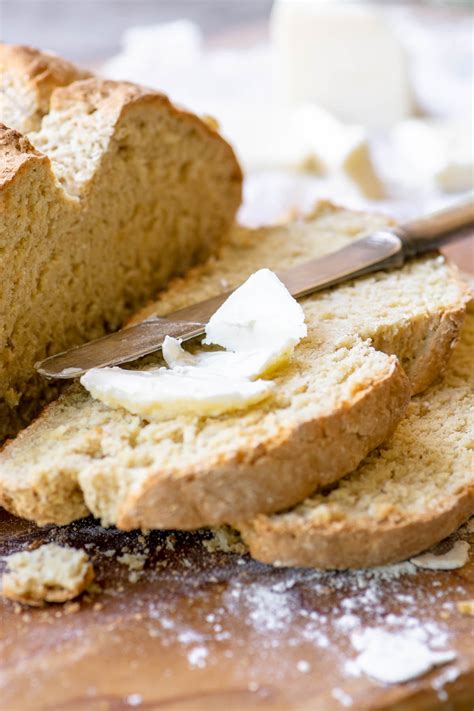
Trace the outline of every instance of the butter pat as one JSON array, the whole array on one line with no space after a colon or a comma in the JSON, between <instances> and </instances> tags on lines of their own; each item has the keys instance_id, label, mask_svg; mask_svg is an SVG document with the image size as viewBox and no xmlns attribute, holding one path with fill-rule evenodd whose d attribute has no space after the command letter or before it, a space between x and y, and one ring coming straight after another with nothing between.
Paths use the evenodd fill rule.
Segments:
<instances>
[{"instance_id":1,"label":"butter pat","mask_svg":"<svg viewBox=\"0 0 474 711\"><path fill-rule=\"evenodd\" d=\"M267 398L274 388L274 382L254 378L288 362L296 345L307 333L303 310L274 273L266 268L255 273L225 301L212 317L206 327L206 338L203 343L222 346L230 351L199 352L195 355L185 351L177 339L166 336L162 350L167 367L147 371L136 371L113 368L92 369L82 376L80 382L94 398L113 408L123 408L146 419L159 421L181 415L200 416L217 416L230 411L245 409Z\"/></svg>"},{"instance_id":2,"label":"butter pat","mask_svg":"<svg viewBox=\"0 0 474 711\"><path fill-rule=\"evenodd\" d=\"M278 349L285 358L291 353L298 342L307 335L304 313L300 305L290 294L284 285L270 269L261 269L250 276L245 283L236 290L213 315L206 326L206 336L202 344L220 346L234 352L250 351L258 349Z\"/></svg>"},{"instance_id":3,"label":"butter pat","mask_svg":"<svg viewBox=\"0 0 474 711\"><path fill-rule=\"evenodd\" d=\"M378 10L373 7L344 2L322 2L318 0L277 0L273 9L271 21L271 36L275 48L278 72L278 83L284 94L284 99L294 104L314 102L334 113L342 120L372 127L388 127L411 114L412 103L404 50Z\"/></svg>"},{"instance_id":4,"label":"butter pat","mask_svg":"<svg viewBox=\"0 0 474 711\"><path fill-rule=\"evenodd\" d=\"M170 337L166 337L162 349L164 359L168 367L178 372L183 368L196 368L202 371L225 377L231 375L235 378L244 378L252 380L262 375L266 375L283 361L288 360L290 354L287 349L282 351L277 348L262 349L238 352L221 351L201 352L194 355L185 351L177 339Z\"/></svg>"},{"instance_id":5,"label":"butter pat","mask_svg":"<svg viewBox=\"0 0 474 711\"><path fill-rule=\"evenodd\" d=\"M227 351L201 352L195 355L185 352L177 339L166 337L163 346L163 356L168 367L178 371L184 367L193 367L218 375L254 379L271 371L289 361L296 345L307 335L304 313L301 307L274 273L268 269L261 269L252 275L235 291L213 315L206 326L203 344L223 346Z\"/></svg>"},{"instance_id":6,"label":"butter pat","mask_svg":"<svg viewBox=\"0 0 474 711\"><path fill-rule=\"evenodd\" d=\"M366 136L362 135L357 138L355 136L353 142L347 149L341 163L342 170L358 187L361 193L367 198L376 200L386 198L386 190L384 184L375 167L371 154L369 143Z\"/></svg>"},{"instance_id":7,"label":"butter pat","mask_svg":"<svg viewBox=\"0 0 474 711\"><path fill-rule=\"evenodd\" d=\"M254 109L250 113L238 112L228 121L224 122L229 137L234 144L241 160L249 170L275 168L303 170L318 175L344 174L357 185L362 194L371 199L379 199L385 196L385 189L374 162L367 131L361 125L345 124L321 107L311 104L306 104L294 107L270 106L260 110L257 115Z\"/></svg>"},{"instance_id":8,"label":"butter pat","mask_svg":"<svg viewBox=\"0 0 474 711\"><path fill-rule=\"evenodd\" d=\"M267 397L273 389L273 383L260 380L254 382L232 377L224 377L196 368L181 367L178 372L162 368L150 371L134 371L117 368L91 369L81 379L81 384L89 391L92 396L112 408L123 408L146 419L156 421L183 415L217 416L229 411L243 409L259 402Z\"/></svg>"}]
</instances>

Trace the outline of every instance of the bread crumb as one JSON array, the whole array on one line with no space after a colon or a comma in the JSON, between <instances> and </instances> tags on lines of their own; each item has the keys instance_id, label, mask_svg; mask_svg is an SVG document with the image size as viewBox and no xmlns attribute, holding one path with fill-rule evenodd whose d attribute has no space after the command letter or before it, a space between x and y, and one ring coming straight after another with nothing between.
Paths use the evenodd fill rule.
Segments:
<instances>
[{"instance_id":1,"label":"bread crumb","mask_svg":"<svg viewBox=\"0 0 474 711\"><path fill-rule=\"evenodd\" d=\"M474 616L474 598L473 600L469 600L461 601L457 602L457 608L461 614L470 616Z\"/></svg>"},{"instance_id":2,"label":"bread crumb","mask_svg":"<svg viewBox=\"0 0 474 711\"><path fill-rule=\"evenodd\" d=\"M64 602L78 596L92 581L94 574L93 568L86 553L82 550L77 550L73 548L62 547L56 544L45 544L35 550L16 553L7 558L7 570L2 579L2 594L9 599L33 606L40 606L47 602Z\"/></svg>"},{"instance_id":3,"label":"bread crumb","mask_svg":"<svg viewBox=\"0 0 474 711\"><path fill-rule=\"evenodd\" d=\"M80 610L80 604L77 602L71 602L67 604L66 604L64 608L64 610L65 614L69 615L70 614L74 614Z\"/></svg>"},{"instance_id":4,"label":"bread crumb","mask_svg":"<svg viewBox=\"0 0 474 711\"><path fill-rule=\"evenodd\" d=\"M248 550L237 531L227 526L223 526L210 529L212 534L212 538L204 540L202 543L208 552L212 553L218 551L228 553L235 553L241 555L247 554Z\"/></svg>"},{"instance_id":5,"label":"bread crumb","mask_svg":"<svg viewBox=\"0 0 474 711\"><path fill-rule=\"evenodd\" d=\"M124 553L116 559L122 564L127 566L129 570L128 581L133 584L137 582L143 574L143 570L147 556L145 554L137 553Z\"/></svg>"},{"instance_id":6,"label":"bread crumb","mask_svg":"<svg viewBox=\"0 0 474 711\"><path fill-rule=\"evenodd\" d=\"M137 553L138 554L125 553L117 558L118 561L129 568L129 570L142 571L144 567L146 559L146 555Z\"/></svg>"},{"instance_id":7,"label":"bread crumb","mask_svg":"<svg viewBox=\"0 0 474 711\"><path fill-rule=\"evenodd\" d=\"M172 533L171 535L166 538L165 545L167 550L171 550L174 551L176 538Z\"/></svg>"}]
</instances>

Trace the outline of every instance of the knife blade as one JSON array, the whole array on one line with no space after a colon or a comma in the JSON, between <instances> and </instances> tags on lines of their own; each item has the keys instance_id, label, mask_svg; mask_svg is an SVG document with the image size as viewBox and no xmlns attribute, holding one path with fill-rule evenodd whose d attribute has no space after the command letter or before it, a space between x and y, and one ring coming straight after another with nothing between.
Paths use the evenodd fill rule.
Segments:
<instances>
[{"instance_id":1,"label":"knife blade","mask_svg":"<svg viewBox=\"0 0 474 711\"><path fill-rule=\"evenodd\" d=\"M279 273L278 276L295 298L301 298L311 293L375 271L401 267L406 260L424 252L432 250L452 240L471 234L474 229L474 199L452 208L418 219L396 228L377 231L325 256L313 259ZM164 318L152 317L137 324L61 353L51 356L36 364L37 372L48 378L68 379L79 377L91 368L118 365L135 360L160 349L166 336L173 336L185 341L204 334L206 324L212 315L232 292L227 292L171 313Z\"/></svg>"}]
</instances>

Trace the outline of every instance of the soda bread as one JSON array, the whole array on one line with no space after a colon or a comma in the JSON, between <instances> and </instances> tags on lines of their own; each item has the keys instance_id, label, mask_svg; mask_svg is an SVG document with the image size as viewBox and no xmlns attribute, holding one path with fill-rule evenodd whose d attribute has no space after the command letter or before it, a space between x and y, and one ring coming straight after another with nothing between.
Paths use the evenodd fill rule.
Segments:
<instances>
[{"instance_id":1,"label":"soda bread","mask_svg":"<svg viewBox=\"0 0 474 711\"><path fill-rule=\"evenodd\" d=\"M105 523L124 528L192 528L251 518L258 513L279 511L300 501L319 487L328 485L354 469L365 455L386 438L405 412L411 392L424 389L445 365L461 324L465 308L465 290L452 268L437 255L415 260L396 272L379 273L305 298L302 302L309 334L297 347L290 365L271 375L276 384L275 395L243 412L213 417L183 417L153 424L121 410L113 410L93 399L76 384L0 453L0 501L9 511L41 523L65 523L91 512ZM158 300L140 313L137 318L166 313L238 285L260 266L278 270L328 252L387 224L386 218L343 210L323 202L307 220L256 230L234 229L219 256L194 269L184 278L176 279ZM156 366L162 359L157 353L136 367Z\"/></svg>"},{"instance_id":2,"label":"soda bread","mask_svg":"<svg viewBox=\"0 0 474 711\"><path fill-rule=\"evenodd\" d=\"M0 56L4 69L0 119L9 125L0 127L0 285L0 441L29 419L47 393L47 382L34 374L34 361L112 330L170 279L215 252L231 225L240 202L242 175L232 150L216 131L197 117L173 106L164 95L130 84L83 77L87 74L57 58L27 48L2 46Z\"/></svg>"},{"instance_id":3,"label":"soda bread","mask_svg":"<svg viewBox=\"0 0 474 711\"><path fill-rule=\"evenodd\" d=\"M390 439L366 458L356 471L342 480L330 492L316 494L289 511L271 516L262 515L239 527L253 557L265 562L288 566L313 566L323 568L342 568L375 566L398 561L414 555L430 547L451 533L474 512L474 309L466 318L460 341L455 349L444 377L410 402L406 418L399 425Z\"/></svg>"},{"instance_id":4,"label":"soda bread","mask_svg":"<svg viewBox=\"0 0 474 711\"><path fill-rule=\"evenodd\" d=\"M22 552L11 555L7 559L8 571L2 576L2 596L32 606L39 606L46 602L62 602L72 599L80 594L92 581L94 577L93 567L85 551L62 547L56 544L44 544L35 550Z\"/></svg>"}]
</instances>

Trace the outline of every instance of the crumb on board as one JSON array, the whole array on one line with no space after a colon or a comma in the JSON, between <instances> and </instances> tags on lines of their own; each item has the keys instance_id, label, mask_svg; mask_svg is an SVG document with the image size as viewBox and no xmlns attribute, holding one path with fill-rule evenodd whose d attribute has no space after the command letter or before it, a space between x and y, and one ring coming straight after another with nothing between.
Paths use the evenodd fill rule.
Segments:
<instances>
[{"instance_id":1,"label":"crumb on board","mask_svg":"<svg viewBox=\"0 0 474 711\"><path fill-rule=\"evenodd\" d=\"M61 546L50 542L33 550L28 550L11 555L7 559L7 569L2 578L2 595L8 599L32 606L40 606L47 602L63 602L73 599L83 592L93 579L94 575L93 567L85 551Z\"/></svg>"},{"instance_id":2,"label":"crumb on board","mask_svg":"<svg viewBox=\"0 0 474 711\"><path fill-rule=\"evenodd\" d=\"M466 600L457 602L457 608L460 613L464 615L474 616L474 599L470 600Z\"/></svg>"},{"instance_id":3,"label":"crumb on board","mask_svg":"<svg viewBox=\"0 0 474 711\"><path fill-rule=\"evenodd\" d=\"M223 526L210 529L212 536L210 539L203 540L202 543L208 552L212 553L217 551L227 553L235 553L241 555L247 554L248 550L237 531L227 526Z\"/></svg>"}]
</instances>

